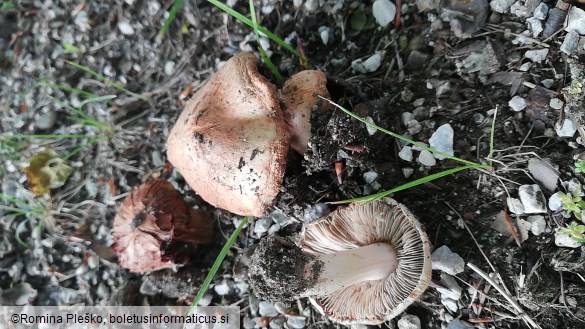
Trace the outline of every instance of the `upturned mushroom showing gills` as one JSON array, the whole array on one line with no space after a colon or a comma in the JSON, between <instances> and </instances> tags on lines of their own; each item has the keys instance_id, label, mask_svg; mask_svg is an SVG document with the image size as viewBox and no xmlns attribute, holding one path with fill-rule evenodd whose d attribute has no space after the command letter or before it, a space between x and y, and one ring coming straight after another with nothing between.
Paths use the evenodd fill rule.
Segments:
<instances>
[{"instance_id":1,"label":"upturned mushroom showing gills","mask_svg":"<svg viewBox=\"0 0 585 329\"><path fill-rule=\"evenodd\" d=\"M298 246L276 237L265 239L254 251L251 259L249 275L255 293L265 300L280 301L303 297L312 297L320 311L336 322L344 324L380 324L395 317L403 311L425 291L431 279L431 261L429 241L417 219L404 206L389 198L385 198L369 203L358 203L339 209L327 216L305 226Z\"/></svg>"},{"instance_id":2,"label":"upturned mushroom showing gills","mask_svg":"<svg viewBox=\"0 0 585 329\"><path fill-rule=\"evenodd\" d=\"M290 137L276 87L258 72L256 57L249 53L238 53L226 62L223 66L193 97L187 104L170 133L167 143L167 154L170 161L178 170L189 184L204 200L215 206L240 215L262 216L265 209L273 203L282 183Z\"/></svg>"},{"instance_id":3,"label":"upturned mushroom showing gills","mask_svg":"<svg viewBox=\"0 0 585 329\"><path fill-rule=\"evenodd\" d=\"M140 273L170 268L188 261L188 250L183 248L185 244L201 244L210 242L212 238L212 222L208 215L202 211L190 209L179 194L168 181L157 180L152 182L141 185L130 193L122 203L114 220L112 232L114 244L112 249L118 257L118 263L123 267L131 271Z\"/></svg>"}]
</instances>

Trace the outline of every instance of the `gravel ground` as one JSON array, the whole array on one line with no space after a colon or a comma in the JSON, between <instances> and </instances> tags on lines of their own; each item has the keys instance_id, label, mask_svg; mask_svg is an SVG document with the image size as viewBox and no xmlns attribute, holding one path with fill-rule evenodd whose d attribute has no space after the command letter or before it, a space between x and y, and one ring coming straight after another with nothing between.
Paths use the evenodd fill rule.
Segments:
<instances>
[{"instance_id":1,"label":"gravel ground","mask_svg":"<svg viewBox=\"0 0 585 329\"><path fill-rule=\"evenodd\" d=\"M527 328L522 311L543 328L585 328L585 246L557 231L580 220L558 202L558 192L579 195L585 180L574 164L583 152L583 100L585 40L584 10L562 2L516 1L411 1L400 4L401 25L380 26L384 8L372 11L372 1L255 1L261 24L305 53L312 67L327 72L330 98L384 128L453 153L462 159L485 162L489 149L489 132L496 107L494 167L489 171L465 171L393 195L421 219L435 249L446 246L463 260L499 276L522 310L513 307L491 284L468 267L456 274L437 266L430 289L400 317L381 326L404 328L410 314L419 318L423 328ZM186 100L237 51L257 51L254 31L205 1L186 1L162 40L155 39L173 3L145 0L73 2L56 1L0 1L0 173L2 183L0 217L0 305L97 305L190 304L223 244L242 218L206 204L167 162L165 141ZM269 234L295 238L304 222L319 217L336 206L326 203L366 195L457 166L451 159L442 160L372 129L337 110L313 115L312 150L303 157L291 154L280 195L268 216L255 219L240 234L204 298L202 305L240 305L242 327L300 328L305 327L340 327L319 314L306 299L273 304L256 298L247 277L249 247ZM191 263L178 269L136 275L121 268L113 257L111 228L119 204L135 186L157 178L167 179L184 197L189 206L208 212L215 220L216 242L195 248ZM47 194L23 170L45 149L54 150L59 163L71 167L69 178L60 176L68 167L56 167ZM295 56L263 37L273 60L285 78L303 68ZM247 15L248 2L233 0L227 4ZM332 164L344 163L341 183L337 178ZM514 236L506 227L508 218L516 227Z\"/></svg>"}]
</instances>

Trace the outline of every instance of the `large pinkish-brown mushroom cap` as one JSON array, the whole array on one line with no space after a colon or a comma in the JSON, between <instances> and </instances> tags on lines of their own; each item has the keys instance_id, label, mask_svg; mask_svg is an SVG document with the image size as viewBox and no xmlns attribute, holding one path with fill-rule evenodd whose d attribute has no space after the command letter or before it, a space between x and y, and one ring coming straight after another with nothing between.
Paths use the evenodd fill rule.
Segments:
<instances>
[{"instance_id":1,"label":"large pinkish-brown mushroom cap","mask_svg":"<svg viewBox=\"0 0 585 329\"><path fill-rule=\"evenodd\" d=\"M256 58L250 53L238 53L228 61L186 105L177 122L171 131L167 143L167 154L170 161L183 176L189 185L204 199L212 205L240 215L262 216L266 208L272 205L275 197L279 192L283 177L287 152L290 138L284 115L280 106L276 87L258 72Z\"/></svg>"}]
</instances>

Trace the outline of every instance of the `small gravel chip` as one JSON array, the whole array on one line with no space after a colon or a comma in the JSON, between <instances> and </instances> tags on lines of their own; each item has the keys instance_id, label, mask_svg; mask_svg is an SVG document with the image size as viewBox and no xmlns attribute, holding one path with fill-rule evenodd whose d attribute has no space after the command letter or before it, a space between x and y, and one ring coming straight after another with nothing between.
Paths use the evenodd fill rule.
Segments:
<instances>
[{"instance_id":1,"label":"small gravel chip","mask_svg":"<svg viewBox=\"0 0 585 329\"><path fill-rule=\"evenodd\" d=\"M35 119L34 124L37 129L45 130L50 129L53 127L56 121L57 117L57 115L55 111L49 110L49 111L40 115Z\"/></svg>"},{"instance_id":2,"label":"small gravel chip","mask_svg":"<svg viewBox=\"0 0 585 329\"><path fill-rule=\"evenodd\" d=\"M548 206L550 210L554 212L558 211L562 209L562 202L560 196L564 193L562 192L555 192L549 199Z\"/></svg>"},{"instance_id":3,"label":"small gravel chip","mask_svg":"<svg viewBox=\"0 0 585 329\"><path fill-rule=\"evenodd\" d=\"M259 304L259 314L262 316L270 317L274 317L278 315L279 314L274 305L271 303L265 301L261 301Z\"/></svg>"},{"instance_id":4,"label":"small gravel chip","mask_svg":"<svg viewBox=\"0 0 585 329\"><path fill-rule=\"evenodd\" d=\"M373 14L377 22L380 26L385 27L394 20L396 13L396 8L395 4L388 0L377 0L373 3L372 10Z\"/></svg>"},{"instance_id":5,"label":"small gravel chip","mask_svg":"<svg viewBox=\"0 0 585 329\"><path fill-rule=\"evenodd\" d=\"M535 9L533 13L533 17L540 20L544 20L548 14L549 8L546 4L541 2Z\"/></svg>"},{"instance_id":6,"label":"small gravel chip","mask_svg":"<svg viewBox=\"0 0 585 329\"><path fill-rule=\"evenodd\" d=\"M168 76L172 75L174 73L175 67L175 62L171 61L167 61L164 66L164 73Z\"/></svg>"},{"instance_id":7,"label":"small gravel chip","mask_svg":"<svg viewBox=\"0 0 585 329\"><path fill-rule=\"evenodd\" d=\"M321 26L318 30L322 41L324 45L327 45L329 40L329 28L325 26Z\"/></svg>"},{"instance_id":8,"label":"small gravel chip","mask_svg":"<svg viewBox=\"0 0 585 329\"><path fill-rule=\"evenodd\" d=\"M508 104L514 111L518 112L526 108L526 103L525 99L519 96L514 96L508 103Z\"/></svg>"},{"instance_id":9,"label":"small gravel chip","mask_svg":"<svg viewBox=\"0 0 585 329\"><path fill-rule=\"evenodd\" d=\"M366 128L368 133L370 136L374 135L377 131L378 130L374 127L366 124ZM372 118L368 116L366 117L366 121L372 124L375 124Z\"/></svg>"},{"instance_id":10,"label":"small gravel chip","mask_svg":"<svg viewBox=\"0 0 585 329\"><path fill-rule=\"evenodd\" d=\"M565 36L564 40L560 48L561 51L569 55L573 53L576 50L579 43L579 35L577 32L573 31L569 31Z\"/></svg>"},{"instance_id":11,"label":"small gravel chip","mask_svg":"<svg viewBox=\"0 0 585 329\"><path fill-rule=\"evenodd\" d=\"M585 35L585 11L573 5L569 11L567 19L567 27L564 29L568 32L573 31L581 35Z\"/></svg>"},{"instance_id":12,"label":"small gravel chip","mask_svg":"<svg viewBox=\"0 0 585 329\"><path fill-rule=\"evenodd\" d=\"M403 125L404 126L406 127L410 121L414 120L414 114L410 112L403 112L401 116L402 121L401 121Z\"/></svg>"},{"instance_id":13,"label":"small gravel chip","mask_svg":"<svg viewBox=\"0 0 585 329\"><path fill-rule=\"evenodd\" d=\"M324 203L317 203L311 207L305 212L304 219L307 223L311 222L327 215L332 212L331 211L328 205Z\"/></svg>"},{"instance_id":14,"label":"small gravel chip","mask_svg":"<svg viewBox=\"0 0 585 329\"><path fill-rule=\"evenodd\" d=\"M493 11L499 13L505 13L512 5L515 1L516 0L493 0L490 2L490 6Z\"/></svg>"},{"instance_id":15,"label":"small gravel chip","mask_svg":"<svg viewBox=\"0 0 585 329\"><path fill-rule=\"evenodd\" d=\"M534 38L538 37L543 30L543 25L542 21L537 19L533 17L531 17L526 20L528 24L529 28L532 33L532 35Z\"/></svg>"},{"instance_id":16,"label":"small gravel chip","mask_svg":"<svg viewBox=\"0 0 585 329\"><path fill-rule=\"evenodd\" d=\"M579 242L574 240L568 233L560 232L555 232L555 244L560 247L578 248L582 244Z\"/></svg>"},{"instance_id":17,"label":"small gravel chip","mask_svg":"<svg viewBox=\"0 0 585 329\"><path fill-rule=\"evenodd\" d=\"M373 183L376 179L378 176L379 175L375 172L373 171L369 171L364 173L363 172L363 177L366 183L369 184Z\"/></svg>"},{"instance_id":18,"label":"small gravel chip","mask_svg":"<svg viewBox=\"0 0 585 329\"><path fill-rule=\"evenodd\" d=\"M554 79L545 79L541 81L542 85L546 88L551 88L554 84Z\"/></svg>"},{"instance_id":19,"label":"small gravel chip","mask_svg":"<svg viewBox=\"0 0 585 329\"><path fill-rule=\"evenodd\" d=\"M559 177L559 172L550 162L546 161L536 158L531 158L528 162L528 169L532 175L535 179L537 181L543 185L545 189L551 192L555 190L557 186Z\"/></svg>"},{"instance_id":20,"label":"small gravel chip","mask_svg":"<svg viewBox=\"0 0 585 329\"><path fill-rule=\"evenodd\" d=\"M417 316L413 315L407 315L409 314L405 315L399 320L398 321L397 325L399 329L420 329L421 327L421 322L419 318Z\"/></svg>"},{"instance_id":21,"label":"small gravel chip","mask_svg":"<svg viewBox=\"0 0 585 329\"><path fill-rule=\"evenodd\" d=\"M429 140L430 147L438 151L448 155L453 156L454 155L453 144L454 131L450 124L442 125L434 132ZM446 158L441 155L435 153L434 156L437 159L442 160Z\"/></svg>"},{"instance_id":22,"label":"small gravel chip","mask_svg":"<svg viewBox=\"0 0 585 329\"><path fill-rule=\"evenodd\" d=\"M208 306L211 304L213 297L213 295L211 294L205 294L201 299L198 304L200 306Z\"/></svg>"},{"instance_id":23,"label":"small gravel chip","mask_svg":"<svg viewBox=\"0 0 585 329\"><path fill-rule=\"evenodd\" d=\"M557 110L560 110L564 104L565 103L561 100L557 98L552 98L549 103L550 107Z\"/></svg>"},{"instance_id":24,"label":"small gravel chip","mask_svg":"<svg viewBox=\"0 0 585 329\"><path fill-rule=\"evenodd\" d=\"M401 159L405 161L410 162L412 161L413 157L412 147L410 146L404 146L398 154L398 155Z\"/></svg>"},{"instance_id":25,"label":"small gravel chip","mask_svg":"<svg viewBox=\"0 0 585 329\"><path fill-rule=\"evenodd\" d=\"M286 216L283 212L277 209L278 210L275 210L269 215L272 219L275 224L278 224L282 226L287 225L290 220L290 218Z\"/></svg>"},{"instance_id":26,"label":"small gravel chip","mask_svg":"<svg viewBox=\"0 0 585 329\"><path fill-rule=\"evenodd\" d=\"M546 222L543 216L539 215L535 215L533 216L529 216L527 219L528 222L531 223L531 232L536 236L537 236L545 232L546 226Z\"/></svg>"},{"instance_id":27,"label":"small gravel chip","mask_svg":"<svg viewBox=\"0 0 585 329\"><path fill-rule=\"evenodd\" d=\"M432 153L426 150L422 150L420 154L419 155L418 160L422 165L431 167L435 165L436 164L436 160Z\"/></svg>"},{"instance_id":28,"label":"small gravel chip","mask_svg":"<svg viewBox=\"0 0 585 329\"><path fill-rule=\"evenodd\" d=\"M408 122L407 127L408 132L412 135L419 133L422 129L422 127L420 123L416 120L412 120Z\"/></svg>"},{"instance_id":29,"label":"small gravel chip","mask_svg":"<svg viewBox=\"0 0 585 329\"><path fill-rule=\"evenodd\" d=\"M577 130L577 127L573 121L568 118L565 118L562 124L555 124L555 130L558 136L561 137L566 137L570 138L573 137Z\"/></svg>"},{"instance_id":30,"label":"small gravel chip","mask_svg":"<svg viewBox=\"0 0 585 329\"><path fill-rule=\"evenodd\" d=\"M458 311L458 304L456 300L449 298L443 298L445 299L441 299L441 303L451 312L454 313Z\"/></svg>"},{"instance_id":31,"label":"small gravel chip","mask_svg":"<svg viewBox=\"0 0 585 329\"><path fill-rule=\"evenodd\" d=\"M414 172L414 169L413 168L405 167L407 168L402 168L402 171L405 178L409 178Z\"/></svg>"},{"instance_id":32,"label":"small gravel chip","mask_svg":"<svg viewBox=\"0 0 585 329\"><path fill-rule=\"evenodd\" d=\"M219 295L222 296L229 294L231 291L231 289L227 282L228 281L223 281L223 282L215 286L214 287L215 292Z\"/></svg>"},{"instance_id":33,"label":"small gravel chip","mask_svg":"<svg viewBox=\"0 0 585 329\"><path fill-rule=\"evenodd\" d=\"M125 35L132 35L135 33L134 29L130 24L129 22L125 21L121 21L119 22L118 22L117 26L121 33Z\"/></svg>"},{"instance_id":34,"label":"small gravel chip","mask_svg":"<svg viewBox=\"0 0 585 329\"><path fill-rule=\"evenodd\" d=\"M524 207L522 203L519 199L515 198L507 198L506 200L508 209L513 213L519 215L521 215L525 213L525 211Z\"/></svg>"},{"instance_id":35,"label":"small gravel chip","mask_svg":"<svg viewBox=\"0 0 585 329\"><path fill-rule=\"evenodd\" d=\"M306 324L306 318L302 316L289 316L287 320L287 325L291 327L291 328L298 329L305 328Z\"/></svg>"},{"instance_id":36,"label":"small gravel chip","mask_svg":"<svg viewBox=\"0 0 585 329\"><path fill-rule=\"evenodd\" d=\"M374 72L380 67L382 58L380 54L376 53L365 60L361 59L354 60L351 65L352 69L360 73L369 73Z\"/></svg>"},{"instance_id":37,"label":"small gravel chip","mask_svg":"<svg viewBox=\"0 0 585 329\"><path fill-rule=\"evenodd\" d=\"M519 197L524 207L524 209L526 214L531 214L546 213L546 200L539 186L535 184L531 185L523 185L518 188Z\"/></svg>"},{"instance_id":38,"label":"small gravel chip","mask_svg":"<svg viewBox=\"0 0 585 329\"><path fill-rule=\"evenodd\" d=\"M151 280L147 277L143 277L141 285L139 289L140 294L148 296L154 296L162 291L154 285Z\"/></svg>"},{"instance_id":39,"label":"small gravel chip","mask_svg":"<svg viewBox=\"0 0 585 329\"><path fill-rule=\"evenodd\" d=\"M549 52L549 49L545 48L543 49L538 49L530 50L526 51L525 56L527 58L531 60L532 62L539 63L546 59L547 56Z\"/></svg>"},{"instance_id":40,"label":"small gravel chip","mask_svg":"<svg viewBox=\"0 0 585 329\"><path fill-rule=\"evenodd\" d=\"M271 217L264 217L257 220L256 221L254 227L254 233L258 236L259 236L268 231L273 222Z\"/></svg>"},{"instance_id":41,"label":"small gravel chip","mask_svg":"<svg viewBox=\"0 0 585 329\"><path fill-rule=\"evenodd\" d=\"M452 252L449 247L444 245L437 249L432 253L432 270L439 270L451 275L455 275L464 271L464 267L465 263L463 259L457 254Z\"/></svg>"}]
</instances>

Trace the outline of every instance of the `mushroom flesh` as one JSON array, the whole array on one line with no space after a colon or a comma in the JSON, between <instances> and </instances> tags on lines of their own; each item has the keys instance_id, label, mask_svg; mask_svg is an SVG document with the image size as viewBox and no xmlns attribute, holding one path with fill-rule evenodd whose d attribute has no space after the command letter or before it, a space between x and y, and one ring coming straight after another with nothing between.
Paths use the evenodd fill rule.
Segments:
<instances>
[{"instance_id":1,"label":"mushroom flesh","mask_svg":"<svg viewBox=\"0 0 585 329\"><path fill-rule=\"evenodd\" d=\"M379 324L395 317L422 294L430 282L431 269L429 241L419 222L404 206L389 198L368 203L358 203L339 209L327 216L306 226L299 241L298 246L274 237L266 239L257 247L252 256L249 276L255 291L260 297L270 300L287 300L303 297L312 297L319 309L331 319L343 324Z\"/></svg>"}]
</instances>

